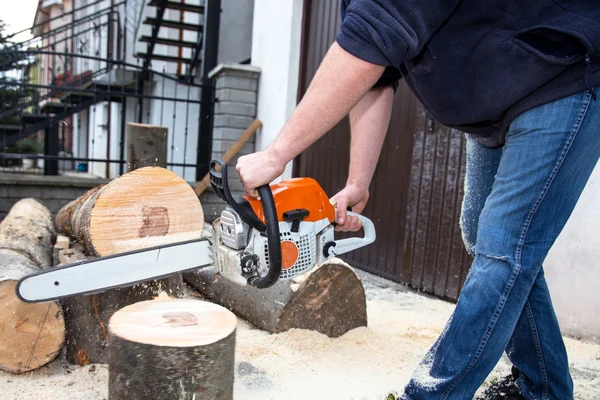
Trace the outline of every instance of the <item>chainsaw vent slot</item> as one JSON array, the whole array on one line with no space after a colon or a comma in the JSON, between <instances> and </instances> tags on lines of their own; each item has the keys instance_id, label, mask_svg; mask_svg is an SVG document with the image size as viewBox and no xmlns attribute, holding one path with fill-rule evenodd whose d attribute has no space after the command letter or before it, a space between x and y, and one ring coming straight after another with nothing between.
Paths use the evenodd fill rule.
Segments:
<instances>
[{"instance_id":1,"label":"chainsaw vent slot","mask_svg":"<svg viewBox=\"0 0 600 400\"><path fill-rule=\"evenodd\" d=\"M308 234L293 235L290 231L280 232L280 236L282 240L290 240L298 247L298 259L290 269L282 269L280 275L280 279L288 279L298 275L311 268L316 262L316 239L314 235ZM267 268L269 267L269 257L267 244L265 241L264 251Z\"/></svg>"}]
</instances>

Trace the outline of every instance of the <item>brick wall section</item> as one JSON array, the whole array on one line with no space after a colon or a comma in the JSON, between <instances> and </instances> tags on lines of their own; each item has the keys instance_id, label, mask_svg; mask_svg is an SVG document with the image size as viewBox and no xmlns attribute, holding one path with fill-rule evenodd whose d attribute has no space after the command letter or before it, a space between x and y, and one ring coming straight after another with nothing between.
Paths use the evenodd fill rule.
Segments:
<instances>
[{"instance_id":1,"label":"brick wall section","mask_svg":"<svg viewBox=\"0 0 600 400\"><path fill-rule=\"evenodd\" d=\"M260 75L260 69L254 66L231 63L219 64L209 75L215 79L217 103L215 105L212 158L216 159L221 157L235 142L251 124L256 117L257 95L258 82ZM235 194L243 194L242 186L238 178L235 168L239 156L249 154L255 151L254 138L248 142L244 146L228 165L230 190ZM209 194L205 201L201 197L202 204L208 206L213 203L213 199Z\"/></svg>"},{"instance_id":2,"label":"brick wall section","mask_svg":"<svg viewBox=\"0 0 600 400\"><path fill-rule=\"evenodd\" d=\"M34 198L39 199L55 214L64 205L82 195L90 189L108 181L101 179L87 179L59 176L44 176L2 173L0 176L0 218L4 218L14 204L19 200L25 198Z\"/></svg>"}]
</instances>

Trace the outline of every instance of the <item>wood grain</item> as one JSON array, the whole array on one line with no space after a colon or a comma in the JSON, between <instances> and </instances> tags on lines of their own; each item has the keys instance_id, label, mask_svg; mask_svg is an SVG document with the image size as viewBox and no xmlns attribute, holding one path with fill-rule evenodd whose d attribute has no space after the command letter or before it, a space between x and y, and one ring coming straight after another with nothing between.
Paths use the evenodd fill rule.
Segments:
<instances>
[{"instance_id":1,"label":"wood grain","mask_svg":"<svg viewBox=\"0 0 600 400\"><path fill-rule=\"evenodd\" d=\"M150 300L158 296L162 293L172 297L183 297L183 283L180 275L176 274L163 279L146 282L130 287L110 289L96 294L64 298L62 302L64 308L66 329L66 357L68 362L79 365L85 365L91 363L107 363L109 355L108 350L109 341L108 328L109 319L116 312L124 307L141 301ZM83 252L83 247L75 246L70 249L61 250L58 255L61 264L68 264L88 259Z\"/></svg>"},{"instance_id":2,"label":"wood grain","mask_svg":"<svg viewBox=\"0 0 600 400\"><path fill-rule=\"evenodd\" d=\"M17 281L27 275L51 267L53 244L56 235L50 210L37 200L26 198L15 203L0 225L0 369L13 373L21 373L34 370L46 364L58 356L64 343L65 333L65 324L61 307L58 302L26 303L19 299L16 292Z\"/></svg>"},{"instance_id":3,"label":"wood grain","mask_svg":"<svg viewBox=\"0 0 600 400\"><path fill-rule=\"evenodd\" d=\"M218 341L230 335L235 329L237 322L236 316L225 308L210 302L190 299L178 299L165 298L136 303L120 310L114 314L109 323L110 332L126 340L152 345L177 347L204 346Z\"/></svg>"},{"instance_id":4,"label":"wood grain","mask_svg":"<svg viewBox=\"0 0 600 400\"><path fill-rule=\"evenodd\" d=\"M104 256L182 241L201 238L204 225L204 213L199 200L189 183L170 170L160 167L144 167L124 174L103 186L96 187L60 210L56 218L56 225L60 231L75 239L84 246L89 255Z\"/></svg>"}]
</instances>

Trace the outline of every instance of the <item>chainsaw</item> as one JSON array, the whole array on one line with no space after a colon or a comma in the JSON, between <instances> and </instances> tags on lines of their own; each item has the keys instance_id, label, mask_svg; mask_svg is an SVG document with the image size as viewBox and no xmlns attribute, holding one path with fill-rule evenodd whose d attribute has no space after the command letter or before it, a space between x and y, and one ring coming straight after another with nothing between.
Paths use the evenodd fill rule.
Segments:
<instances>
[{"instance_id":1,"label":"chainsaw","mask_svg":"<svg viewBox=\"0 0 600 400\"><path fill-rule=\"evenodd\" d=\"M229 189L226 163L220 160L213 160L210 165L210 183L217 195L227 204L213 224L205 229L201 238L95 258L53 268L27 275L18 281L16 289L18 297L25 302L45 302L72 296L98 293L109 289L133 286L150 280L161 279L180 272L214 266L221 276L237 284L261 289L271 287L279 280L291 279L310 270L326 260L354 250L372 243L376 237L373 222L364 216L348 211L348 215L360 218L364 232L363 237L352 237L336 240L334 234L336 223L336 210L319 184L313 178L294 178L258 188L258 197L233 195Z\"/></svg>"}]
</instances>

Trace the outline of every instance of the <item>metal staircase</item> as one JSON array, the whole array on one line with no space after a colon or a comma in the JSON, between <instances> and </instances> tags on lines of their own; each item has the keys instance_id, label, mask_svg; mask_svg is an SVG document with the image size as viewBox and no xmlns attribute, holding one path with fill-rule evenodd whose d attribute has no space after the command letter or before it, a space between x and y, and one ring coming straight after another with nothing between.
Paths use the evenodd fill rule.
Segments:
<instances>
[{"instance_id":1,"label":"metal staircase","mask_svg":"<svg viewBox=\"0 0 600 400\"><path fill-rule=\"evenodd\" d=\"M154 10L154 16L148 16L143 20L142 24L151 28L150 34L140 35L139 41L147 44L146 50L137 52L136 56L142 59L144 68L150 68L153 59L177 64L177 74L181 76L186 80L192 80L204 60L211 64L211 68L215 66L216 60L207 60L211 55L211 49L204 46L204 38L208 37L207 46L216 46L217 41L209 39L218 37L220 5L220 1L186 0L149 0L147 6ZM173 53L169 50L176 50L174 55L156 51L156 45L164 45L167 53Z\"/></svg>"}]
</instances>

